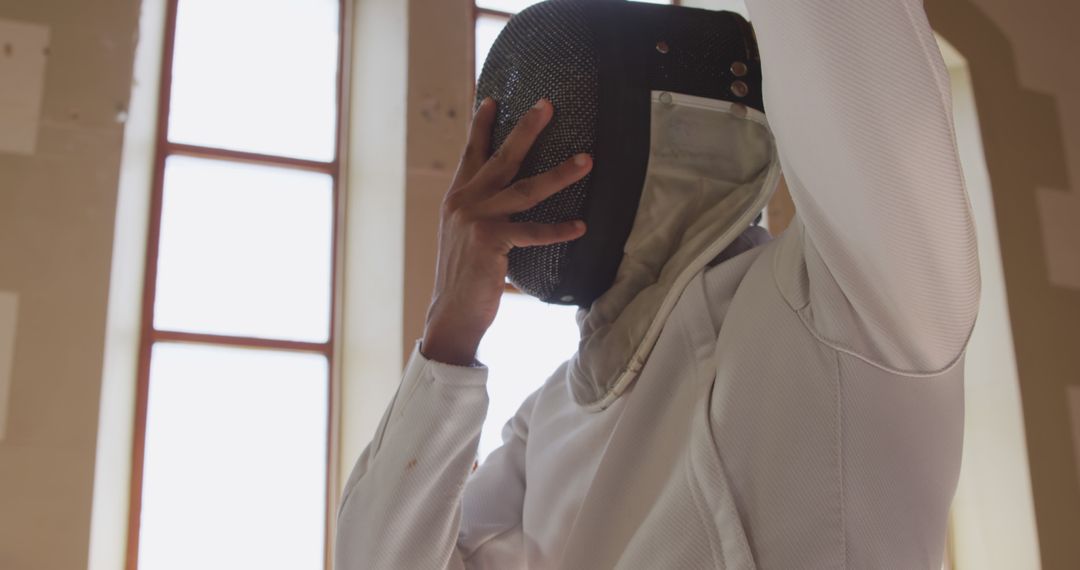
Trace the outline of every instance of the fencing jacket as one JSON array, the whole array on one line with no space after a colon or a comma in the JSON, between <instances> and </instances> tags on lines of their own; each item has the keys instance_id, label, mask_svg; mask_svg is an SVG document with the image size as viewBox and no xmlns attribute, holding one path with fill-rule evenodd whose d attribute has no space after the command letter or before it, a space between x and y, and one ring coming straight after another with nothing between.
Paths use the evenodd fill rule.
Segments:
<instances>
[{"instance_id":1,"label":"fencing jacket","mask_svg":"<svg viewBox=\"0 0 1080 570\"><path fill-rule=\"evenodd\" d=\"M740 253L724 243L730 258L709 266L690 266L690 278L673 285L659 331L630 382L600 406L583 405L574 395L573 358L528 398L503 431L504 443L473 473L474 458L487 403L486 370L437 364L414 350L395 399L347 483L339 510L335 557L338 570L475 568L672 569L717 568L941 568L947 513L958 475L962 434L962 356L978 304L978 271L973 228L954 141L947 73L919 0L747 0L762 52L768 122L798 215L780 238ZM776 183L774 165L762 193Z\"/></svg>"}]
</instances>

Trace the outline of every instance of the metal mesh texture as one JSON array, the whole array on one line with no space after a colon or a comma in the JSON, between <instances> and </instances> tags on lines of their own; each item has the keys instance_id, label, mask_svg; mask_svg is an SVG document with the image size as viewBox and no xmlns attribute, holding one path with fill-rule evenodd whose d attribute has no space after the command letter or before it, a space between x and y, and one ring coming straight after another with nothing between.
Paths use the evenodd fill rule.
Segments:
<instances>
[{"instance_id":1,"label":"metal mesh texture","mask_svg":"<svg viewBox=\"0 0 1080 570\"><path fill-rule=\"evenodd\" d=\"M499 103L492 138L492 149L498 148L505 140L518 120L542 97L551 101L555 110L553 118L523 162L517 178L529 177L548 170L580 152L593 154L597 137L598 83L597 63L590 30L586 23L587 15L579 0L550 0L533 6L513 17L495 41L482 70L477 87L477 101L490 96ZM568 244L561 244L511 249L510 255L510 282L526 293L547 301L558 284ZM551 223L581 219L590 177L586 177L527 211L512 216L513 221Z\"/></svg>"},{"instance_id":2,"label":"metal mesh texture","mask_svg":"<svg viewBox=\"0 0 1080 570\"><path fill-rule=\"evenodd\" d=\"M640 170L641 181L632 179L627 161L648 160L648 91L661 90L739 102L762 111L760 66L752 30L746 21L734 13L611 0L549 0L533 5L512 18L492 46L477 84L477 101L490 96L499 103L492 138L492 148L499 148L520 118L542 97L551 101L556 112L526 157L516 179L533 176L550 169L581 151L593 155L597 164L590 175L512 219L546 224L584 218L591 228L607 228L582 237L578 242L512 249L509 254L509 278L520 290L548 302L589 305L614 279L615 265L602 263L597 255L618 260L636 208L645 169ZM627 98L641 97L642 106L625 105ZM618 121L618 133L612 133L612 120ZM623 171L621 176L610 176L612 170ZM594 182L614 187L594 188ZM735 61L743 70L735 74ZM625 223L603 223L625 219ZM589 272L591 280L580 277ZM610 113L601 121L600 113Z\"/></svg>"}]
</instances>

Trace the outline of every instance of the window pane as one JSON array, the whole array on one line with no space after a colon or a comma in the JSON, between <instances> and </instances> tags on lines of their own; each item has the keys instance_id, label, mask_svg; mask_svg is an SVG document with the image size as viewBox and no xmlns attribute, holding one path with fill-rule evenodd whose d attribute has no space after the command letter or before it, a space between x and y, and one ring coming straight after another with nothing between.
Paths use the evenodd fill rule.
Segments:
<instances>
[{"instance_id":1,"label":"window pane","mask_svg":"<svg viewBox=\"0 0 1080 570\"><path fill-rule=\"evenodd\" d=\"M720 11L722 10L735 12L740 14L745 17L748 17L748 12L746 8L744 0L683 0L682 5L690 7L701 8Z\"/></svg>"},{"instance_id":2,"label":"window pane","mask_svg":"<svg viewBox=\"0 0 1080 570\"><path fill-rule=\"evenodd\" d=\"M318 173L213 160L174 156L169 158L166 165L154 322L157 329L320 342L328 339L331 286L332 194L331 177Z\"/></svg>"},{"instance_id":3,"label":"window pane","mask_svg":"<svg viewBox=\"0 0 1080 570\"><path fill-rule=\"evenodd\" d=\"M495 10L510 13L517 13L532 5L539 3L542 0L476 0L476 5L481 8ZM671 0L636 0L650 3L663 4L671 4ZM707 1L717 1L715 0L704 0Z\"/></svg>"},{"instance_id":4,"label":"window pane","mask_svg":"<svg viewBox=\"0 0 1080 570\"><path fill-rule=\"evenodd\" d=\"M542 0L476 0L477 7L511 13L516 13L532 5L540 2Z\"/></svg>"},{"instance_id":5,"label":"window pane","mask_svg":"<svg viewBox=\"0 0 1080 570\"><path fill-rule=\"evenodd\" d=\"M159 343L153 348L148 402L139 551L139 570L318 569L323 568L324 538L328 372L325 356L311 354L166 343Z\"/></svg>"},{"instance_id":6,"label":"window pane","mask_svg":"<svg viewBox=\"0 0 1080 570\"><path fill-rule=\"evenodd\" d=\"M482 13L477 15L475 29L475 77L479 78L485 60L496 38L506 24L507 19L503 17ZM510 12L516 12L537 2L529 1L499 0L477 1L478 6ZM647 2L662 4L671 4L670 0L639 0Z\"/></svg>"},{"instance_id":7,"label":"window pane","mask_svg":"<svg viewBox=\"0 0 1080 570\"><path fill-rule=\"evenodd\" d=\"M489 410L482 429L479 451L481 461L502 443L501 434L502 427L515 413L526 397L541 386L559 366L576 352L580 335L576 322L576 307L546 304L532 297L518 293L505 293L496 318L484 337L478 351L478 359L489 367Z\"/></svg>"},{"instance_id":8,"label":"window pane","mask_svg":"<svg viewBox=\"0 0 1080 570\"><path fill-rule=\"evenodd\" d=\"M169 139L175 142L325 161L334 159L338 33L338 0L180 0L177 18L169 128Z\"/></svg>"},{"instance_id":9,"label":"window pane","mask_svg":"<svg viewBox=\"0 0 1080 570\"><path fill-rule=\"evenodd\" d=\"M479 78L483 65L492 46L498 35L506 24L506 19L500 17L483 14L479 14L476 20L475 31L475 74L477 79Z\"/></svg>"}]
</instances>

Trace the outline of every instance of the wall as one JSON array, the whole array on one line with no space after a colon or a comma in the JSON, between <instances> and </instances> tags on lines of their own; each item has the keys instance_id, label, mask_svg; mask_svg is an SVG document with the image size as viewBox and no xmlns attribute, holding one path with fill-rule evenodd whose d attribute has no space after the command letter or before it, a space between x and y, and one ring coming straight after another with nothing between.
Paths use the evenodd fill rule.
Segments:
<instances>
[{"instance_id":1,"label":"wall","mask_svg":"<svg viewBox=\"0 0 1080 570\"><path fill-rule=\"evenodd\" d=\"M1017 369L1002 266L1000 240L968 63L952 46L939 38L949 70L958 147L977 232L982 286L978 319L967 348L965 363L965 427L962 469L952 508L951 559L956 568L988 570L1038 569L1040 563Z\"/></svg>"},{"instance_id":2,"label":"wall","mask_svg":"<svg viewBox=\"0 0 1080 570\"><path fill-rule=\"evenodd\" d=\"M0 290L17 291L20 301L7 431L0 448L0 568L26 570L66 570L86 567L106 309L123 124L117 119L128 103L138 11L138 0L100 0L92 4L47 0L4 0L0 5L0 18L47 25L51 36L36 152L25 156L0 153Z\"/></svg>"},{"instance_id":3,"label":"wall","mask_svg":"<svg viewBox=\"0 0 1080 570\"><path fill-rule=\"evenodd\" d=\"M1002 250L1002 266L1015 347L1042 567L1048 569L1080 568L1080 489L1066 403L1066 388L1080 382L1080 235L1080 189L1076 185L1080 169L1080 77L1073 63L1080 52L1073 25L1080 20L1080 4L1058 0L1034 0L1022 3L1003 0L928 0L927 7L933 26L966 58L970 68Z\"/></svg>"},{"instance_id":4,"label":"wall","mask_svg":"<svg viewBox=\"0 0 1080 570\"><path fill-rule=\"evenodd\" d=\"M433 287L439 210L442 198L449 186L466 138L473 98L472 51L472 0L410 0L408 94L407 108L405 234L405 279L403 348L404 356L410 354L415 340L422 336L427 307Z\"/></svg>"}]
</instances>

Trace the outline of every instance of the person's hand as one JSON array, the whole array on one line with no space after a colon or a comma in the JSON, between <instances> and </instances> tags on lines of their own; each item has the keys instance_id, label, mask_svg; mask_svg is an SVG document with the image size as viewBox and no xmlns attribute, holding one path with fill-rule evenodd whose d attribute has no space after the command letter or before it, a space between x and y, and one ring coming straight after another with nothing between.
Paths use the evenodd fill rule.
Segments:
<instances>
[{"instance_id":1,"label":"person's hand","mask_svg":"<svg viewBox=\"0 0 1080 570\"><path fill-rule=\"evenodd\" d=\"M511 223L509 215L526 210L585 176L593 163L587 154L579 154L547 172L511 184L527 152L552 117L553 109L549 102L542 100L524 115L498 150L490 155L490 137L496 109L496 102L489 98L481 103L474 116L468 142L454 179L442 204L435 286L421 349L426 358L449 364L468 365L473 363L480 340L495 318L507 274L507 255L512 247L538 246L572 240L584 235L585 225L581 220L555 224Z\"/></svg>"}]
</instances>

